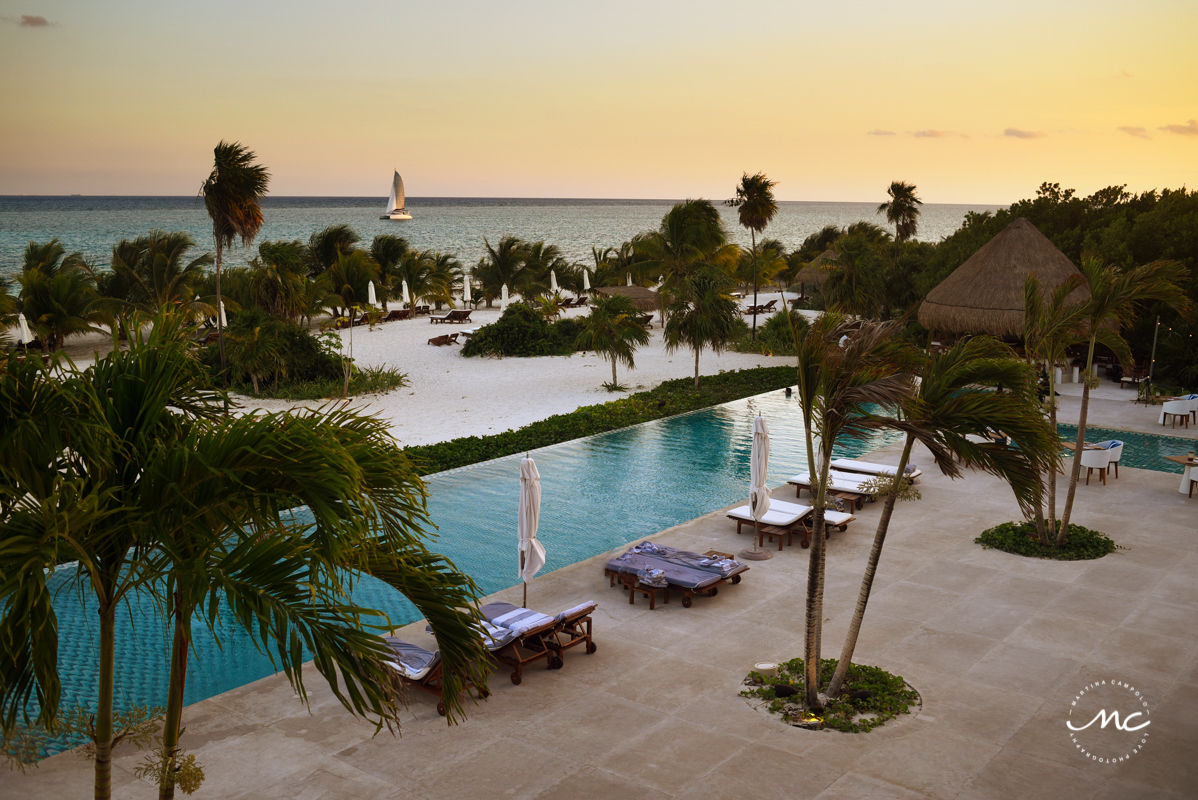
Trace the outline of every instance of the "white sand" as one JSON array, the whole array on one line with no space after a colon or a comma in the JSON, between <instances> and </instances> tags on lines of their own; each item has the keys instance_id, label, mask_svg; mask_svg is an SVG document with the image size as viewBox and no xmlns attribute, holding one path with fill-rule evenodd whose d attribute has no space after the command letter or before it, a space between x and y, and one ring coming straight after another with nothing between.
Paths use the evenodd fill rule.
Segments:
<instances>
[{"instance_id":1,"label":"white sand","mask_svg":"<svg viewBox=\"0 0 1198 800\"><path fill-rule=\"evenodd\" d=\"M385 394L356 397L350 403L356 410L377 415L390 423L394 435L404 444L428 444L464 436L497 433L578 408L623 397L624 393L608 393L601 385L612 377L610 363L591 353L560 357L512 358L463 358L460 345L437 347L426 344L430 337L496 321L500 311L483 307L473 312L471 326L430 324L427 317L381 324L372 331L365 326L353 329L353 355L359 365L390 365L406 373L409 385ZM693 376L693 353L688 350L665 354L659 320L655 313L651 343L635 353L636 370L618 369L619 381L632 391L649 389L666 380ZM791 364L793 359L726 352L718 356L706 350L700 357L700 374L707 375L746 368ZM95 335L69 339L67 351L81 367L91 362L94 352L110 350L111 339ZM300 406L318 407L323 403L268 400L237 397L244 409L280 410ZM776 294L760 294L761 304L780 297ZM589 314L587 309L565 311L571 317ZM342 331L342 339L348 343L350 331ZM766 318L758 316L759 327Z\"/></svg>"}]
</instances>

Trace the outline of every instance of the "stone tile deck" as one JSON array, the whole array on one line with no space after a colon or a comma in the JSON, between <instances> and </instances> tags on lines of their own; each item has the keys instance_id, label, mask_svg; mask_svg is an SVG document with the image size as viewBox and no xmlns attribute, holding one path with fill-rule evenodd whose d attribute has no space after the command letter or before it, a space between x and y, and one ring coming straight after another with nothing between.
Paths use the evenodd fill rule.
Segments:
<instances>
[{"instance_id":1,"label":"stone tile deck","mask_svg":"<svg viewBox=\"0 0 1198 800\"><path fill-rule=\"evenodd\" d=\"M572 651L562 671L533 670L515 687L502 670L492 678L493 696L460 725L448 728L426 694L413 695L400 738L379 734L343 711L309 668L310 713L281 676L270 677L188 707L184 743L201 761L209 778L194 798L290 798L294 800L638 797L779 798L1080 798L1192 796L1198 783L1198 726L1191 717L1198 704L1198 502L1178 493L1176 475L1125 468L1116 482L1078 487L1076 522L1106 531L1127 548L1096 562L1039 562L977 547L971 540L982 528L1019 516L1007 487L977 472L955 482L925 472L922 500L897 507L855 658L904 675L924 697L920 713L861 736L792 729L756 712L736 695L753 662L801 655L807 552L795 546L753 565L743 582L685 609L675 601L652 612L606 585L600 556L535 579L529 605L552 612L592 597L602 603L595 616L596 654ZM1076 754L1063 723L1072 693L1098 677L1135 681L1152 703L1153 740L1139 759L1118 765L1094 765ZM824 656L838 655L880 508L869 504L848 531L829 540ZM23 774L4 774L0 796L31 799L90 796L90 764L64 753ZM655 539L686 549L736 551L750 543L720 511L663 532ZM138 756L127 751L115 763L115 797L152 798L157 790L131 775ZM400 635L426 643L421 624ZM494 596L519 602L518 587ZM874 460L897 457L893 450L878 452Z\"/></svg>"}]
</instances>

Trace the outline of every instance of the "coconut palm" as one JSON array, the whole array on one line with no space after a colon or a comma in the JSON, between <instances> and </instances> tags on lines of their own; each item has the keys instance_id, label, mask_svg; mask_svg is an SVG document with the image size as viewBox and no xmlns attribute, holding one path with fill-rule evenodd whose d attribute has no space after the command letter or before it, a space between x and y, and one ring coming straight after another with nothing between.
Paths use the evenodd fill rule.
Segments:
<instances>
[{"instance_id":1,"label":"coconut palm","mask_svg":"<svg viewBox=\"0 0 1198 800\"><path fill-rule=\"evenodd\" d=\"M1054 475L1059 459L1055 427L1047 424L1035 404L1035 372L1015 359L1015 354L998 340L984 336L963 340L942 355L925 356L908 351L903 354L905 363L916 362L919 379L912 393L903 396L894 417L876 417L869 423L906 432L906 441L894 475L877 479L875 495L885 498L854 611L836 669L826 692L831 697L838 696L848 673L896 501L909 495L909 481L904 477L914 443L926 445L942 473L955 479L960 474L954 455L1008 482L1022 508L1026 510L1039 505L1042 492L1040 476L1046 468ZM989 426L1006 432L1013 445L976 444L965 437L971 433L982 433ZM1003 386L1001 393L986 387Z\"/></svg>"},{"instance_id":2,"label":"coconut palm","mask_svg":"<svg viewBox=\"0 0 1198 800\"><path fill-rule=\"evenodd\" d=\"M65 378L54 375L49 366L10 357L0 378L0 564L0 627L7 657L0 661L0 722L11 731L36 695L41 723L53 724L60 698L55 617L45 577L62 558L79 559L80 591L94 592L99 614L99 686L94 728L97 799L110 796L117 605L138 591L152 592L172 612L174 651L160 774L169 776L177 748L191 612L203 608L202 623L214 627L222 595L236 624L244 626L282 668L301 697L306 697L301 667L308 654L341 702L354 713L393 725L397 699L387 688L383 642L361 625L364 612L345 597L354 576L368 572L398 588L434 621L450 681L444 701L448 710L460 712L461 676L480 652L471 612L459 612L476 597L472 583L419 541L427 521L422 484L381 422L343 410L333 414L220 416L220 396L208 389L204 369L190 354L178 320L161 315L147 338L134 326L129 350L114 350L84 372L64 364ZM314 517L310 526L296 526L285 509L295 503L306 503Z\"/></svg>"},{"instance_id":3,"label":"coconut palm","mask_svg":"<svg viewBox=\"0 0 1198 800\"><path fill-rule=\"evenodd\" d=\"M699 199L677 204L665 214L658 230L644 233L634 239L633 248L639 258L637 262L641 276L661 279L667 291L681 284L684 279L705 265L713 265L725 268L735 264L737 249L729 246L719 212L709 200Z\"/></svg>"},{"instance_id":4,"label":"coconut palm","mask_svg":"<svg viewBox=\"0 0 1198 800\"><path fill-rule=\"evenodd\" d=\"M294 320L302 315L307 270L305 262L305 248L300 240L289 241L265 242L259 246L259 256L250 263L252 292L256 304L271 315L281 319Z\"/></svg>"},{"instance_id":5,"label":"coconut palm","mask_svg":"<svg viewBox=\"0 0 1198 800\"><path fill-rule=\"evenodd\" d=\"M92 332L103 332L98 326L109 318L100 304L95 287L95 281L90 272L81 266L65 265L46 271L40 267L25 271L18 277L21 289L18 299L19 308L42 343L44 352L59 350L68 336Z\"/></svg>"},{"instance_id":6,"label":"coconut palm","mask_svg":"<svg viewBox=\"0 0 1198 800\"><path fill-rule=\"evenodd\" d=\"M436 307L440 309L442 303L447 303L450 307L454 306L453 293L461 291L465 277L461 263L453 253L429 252L427 259L430 283L437 288L426 295L436 303Z\"/></svg>"},{"instance_id":7,"label":"coconut palm","mask_svg":"<svg viewBox=\"0 0 1198 800\"><path fill-rule=\"evenodd\" d=\"M368 299L368 283L378 277L378 267L365 251L353 249L345 251L340 251L323 277L334 302L344 308L352 323L355 307L366 303Z\"/></svg>"},{"instance_id":8,"label":"coconut palm","mask_svg":"<svg viewBox=\"0 0 1198 800\"><path fill-rule=\"evenodd\" d=\"M47 242L42 244L30 241L23 254L22 272L27 273L37 269L47 276L53 276L61 269L68 269L86 266L82 253L77 252L67 255L65 249L56 237Z\"/></svg>"},{"instance_id":9,"label":"coconut palm","mask_svg":"<svg viewBox=\"0 0 1198 800\"><path fill-rule=\"evenodd\" d=\"M250 247L264 223L260 202L267 190L270 175L266 168L256 163L256 155L238 142L229 143L222 140L214 149L214 168L200 189L208 215L212 221L215 245L216 307L221 303L221 274L223 251L240 238L243 247ZM219 312L216 316L222 380L225 381L225 349L223 335L223 325Z\"/></svg>"},{"instance_id":10,"label":"coconut palm","mask_svg":"<svg viewBox=\"0 0 1198 800\"><path fill-rule=\"evenodd\" d=\"M518 287L509 287L516 289L524 297L529 298L550 292L550 270L556 271L559 275L569 270L569 263L562 255L562 251L558 246L538 241L528 245L523 268L520 274L521 280Z\"/></svg>"},{"instance_id":11,"label":"coconut palm","mask_svg":"<svg viewBox=\"0 0 1198 800\"><path fill-rule=\"evenodd\" d=\"M597 294L591 314L584 319L585 328L576 341L576 349L593 350L611 362L612 368L612 387L618 387L617 364L621 363L628 369L635 369L634 352L637 347L647 345L650 340L650 333L639 320L640 314L630 298L620 295Z\"/></svg>"},{"instance_id":12,"label":"coconut palm","mask_svg":"<svg viewBox=\"0 0 1198 800\"><path fill-rule=\"evenodd\" d=\"M921 202L916 193L916 186L902 181L893 181L886 191L891 199L879 205L876 213L886 215L886 220L895 226L895 240L896 246L916 236Z\"/></svg>"},{"instance_id":13,"label":"coconut palm","mask_svg":"<svg viewBox=\"0 0 1198 800\"><path fill-rule=\"evenodd\" d=\"M773 194L773 188L777 182L769 180L763 172L751 176L744 172L741 183L737 186L735 197L727 201L726 205L737 208L739 223L751 232L751 252L753 260L753 307L752 338L756 340L756 313L758 284L756 235L764 231L777 213L778 207Z\"/></svg>"},{"instance_id":14,"label":"coconut palm","mask_svg":"<svg viewBox=\"0 0 1198 800\"><path fill-rule=\"evenodd\" d=\"M325 227L310 236L306 254L310 277L316 278L331 268L340 253L352 250L360 241L360 236L347 224L333 224Z\"/></svg>"},{"instance_id":15,"label":"coconut palm","mask_svg":"<svg viewBox=\"0 0 1198 800\"><path fill-rule=\"evenodd\" d=\"M191 314L215 312L208 304L194 301L195 293L213 259L208 252L187 261L188 251L195 247L194 239L186 232L167 232L155 230L149 234L132 240L122 239L113 249L111 267L116 279L108 284L109 298L122 320L134 311L151 316L165 305L174 305ZM112 291L118 284L124 296L114 298Z\"/></svg>"},{"instance_id":16,"label":"coconut palm","mask_svg":"<svg viewBox=\"0 0 1198 800\"><path fill-rule=\"evenodd\" d=\"M821 290L829 307L836 307L844 313L874 318L883 302L885 273L882 257L868 239L862 235L845 235L836 242L837 259L828 265L828 276L822 285Z\"/></svg>"},{"instance_id":17,"label":"coconut palm","mask_svg":"<svg viewBox=\"0 0 1198 800\"><path fill-rule=\"evenodd\" d=\"M699 356L704 347L720 354L733 338L737 316L737 302L729 293L732 281L724 272L711 265L681 279L670 293L671 301L668 307L664 334L666 350L671 353L685 347L693 350L695 358L694 384L697 389L699 382Z\"/></svg>"},{"instance_id":18,"label":"coconut palm","mask_svg":"<svg viewBox=\"0 0 1198 800\"><path fill-rule=\"evenodd\" d=\"M480 287L489 307L494 299L500 297L502 285L507 285L512 292L522 280L521 275L528 253L528 244L516 236L503 236L494 247L484 236L486 253L476 266L473 273L480 283Z\"/></svg>"},{"instance_id":19,"label":"coconut palm","mask_svg":"<svg viewBox=\"0 0 1198 800\"><path fill-rule=\"evenodd\" d=\"M257 396L259 389L259 377L273 372L277 373L285 364L278 337L270 326L258 326L229 337L228 348L229 367L235 376L250 375L253 394Z\"/></svg>"},{"instance_id":20,"label":"coconut palm","mask_svg":"<svg viewBox=\"0 0 1198 800\"><path fill-rule=\"evenodd\" d=\"M1119 332L1134 324L1137 306L1152 301L1164 302L1187 317L1193 313L1193 306L1182 288L1190 277L1185 267L1176 261L1155 261L1123 272L1112 266L1108 266L1096 257L1083 258L1080 270L1090 291L1090 298L1086 301L1082 321L1089 334L1088 347L1075 453L1067 496L1057 536L1058 545L1065 543L1080 472L1090 391L1097 383L1097 377L1092 374L1095 345L1100 342L1107 345L1124 364L1131 362L1130 348Z\"/></svg>"},{"instance_id":21,"label":"coconut palm","mask_svg":"<svg viewBox=\"0 0 1198 800\"><path fill-rule=\"evenodd\" d=\"M381 234L375 236L371 244L370 255L379 268L378 295L385 311L388 307L388 302L399 294L402 278L397 276L399 263L411 250L410 244L406 238L393 234Z\"/></svg>"}]
</instances>

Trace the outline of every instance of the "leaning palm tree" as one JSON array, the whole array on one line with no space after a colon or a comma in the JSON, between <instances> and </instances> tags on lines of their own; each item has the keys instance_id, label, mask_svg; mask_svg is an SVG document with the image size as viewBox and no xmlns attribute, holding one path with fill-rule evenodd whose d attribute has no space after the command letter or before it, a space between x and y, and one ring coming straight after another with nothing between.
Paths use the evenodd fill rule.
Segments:
<instances>
[{"instance_id":1,"label":"leaning palm tree","mask_svg":"<svg viewBox=\"0 0 1198 800\"><path fill-rule=\"evenodd\" d=\"M154 230L149 234L131 241L122 239L113 249L111 268L118 276L125 290L125 298L112 298L115 304L122 307L125 315L135 311L150 316L166 305L178 305L191 314L212 312L208 305L194 301L195 290L202 280L207 266L214 262L211 254L205 253L187 261L188 251L196 246L189 233Z\"/></svg>"},{"instance_id":2,"label":"leaning palm tree","mask_svg":"<svg viewBox=\"0 0 1198 800\"><path fill-rule=\"evenodd\" d=\"M763 232L778 212L778 207L773 194L773 187L778 183L768 179L763 172L750 176L745 172L733 198L727 201L725 205L738 208L738 218L741 225L749 230L751 234L753 267L753 307L752 338L756 340L757 316L756 310L758 283L756 234Z\"/></svg>"},{"instance_id":3,"label":"leaning palm tree","mask_svg":"<svg viewBox=\"0 0 1198 800\"><path fill-rule=\"evenodd\" d=\"M612 390L619 386L617 378L617 363L622 363L630 370L635 368L634 355L636 347L647 345L650 340L650 333L639 320L640 315L631 299L622 295L611 295L597 294L591 314L584 321L585 328L575 343L576 349L593 350L612 362Z\"/></svg>"},{"instance_id":4,"label":"leaning palm tree","mask_svg":"<svg viewBox=\"0 0 1198 800\"><path fill-rule=\"evenodd\" d=\"M310 277L316 278L329 269L336 260L339 254L353 249L360 241L360 236L347 224L336 224L327 226L311 235L306 249L305 258L308 264Z\"/></svg>"},{"instance_id":5,"label":"leaning palm tree","mask_svg":"<svg viewBox=\"0 0 1198 800\"><path fill-rule=\"evenodd\" d=\"M410 244L406 238L393 234L382 234L374 236L370 248L370 255L379 268L379 298L385 311L388 307L388 301L396 295L402 279L397 275L399 264L411 250Z\"/></svg>"},{"instance_id":6,"label":"leaning palm tree","mask_svg":"<svg viewBox=\"0 0 1198 800\"><path fill-rule=\"evenodd\" d=\"M906 352L906 361L915 360L919 378L912 393L903 396L894 416L874 416L868 424L905 431L906 441L894 475L878 478L876 495L885 499L859 591L858 598L838 663L827 690L829 697L838 696L847 676L896 502L909 494L909 481L905 474L914 443L926 445L942 473L954 479L961 473L953 455L1007 481L1024 511L1039 505L1042 492L1040 477L1045 468L1054 474L1059 460L1055 426L1048 425L1034 402L1036 385L1032 369L1018 361L1008 346L987 336L966 339L941 355L926 357ZM969 433L982 433L988 426L1005 431L1013 445L976 444L966 438ZM1004 391L993 391L1000 384Z\"/></svg>"},{"instance_id":7,"label":"leaning palm tree","mask_svg":"<svg viewBox=\"0 0 1198 800\"><path fill-rule=\"evenodd\" d=\"M323 277L336 301L345 308L352 324L356 307L367 303L369 282L378 276L378 267L364 250L341 251Z\"/></svg>"},{"instance_id":8,"label":"leaning palm tree","mask_svg":"<svg viewBox=\"0 0 1198 800\"><path fill-rule=\"evenodd\" d=\"M522 281L521 275L527 258L529 245L518 237L512 236L503 236L494 247L484 236L486 253L476 266L472 274L480 281L482 291L489 307L494 299L500 297L502 285L507 285L512 292Z\"/></svg>"},{"instance_id":9,"label":"leaning palm tree","mask_svg":"<svg viewBox=\"0 0 1198 800\"><path fill-rule=\"evenodd\" d=\"M281 319L294 320L302 314L304 289L307 280L303 243L297 240L266 242L259 246L259 256L250 263L251 273L251 290L256 304L272 315Z\"/></svg>"},{"instance_id":10,"label":"leaning palm tree","mask_svg":"<svg viewBox=\"0 0 1198 800\"><path fill-rule=\"evenodd\" d=\"M1135 322L1137 306L1152 301L1164 302L1187 317L1193 313L1193 306L1182 288L1189 279L1187 268L1175 261L1156 261L1124 271L1104 264L1096 257L1083 258L1081 270L1090 291L1090 297L1085 303L1083 325L1090 332L1075 452L1067 495L1057 536L1058 545L1065 543L1080 472L1090 391L1097 386L1097 377L1092 374L1095 345L1100 342L1110 348L1123 363L1130 363L1130 348L1118 331L1131 326Z\"/></svg>"},{"instance_id":11,"label":"leaning palm tree","mask_svg":"<svg viewBox=\"0 0 1198 800\"><path fill-rule=\"evenodd\" d=\"M267 190L270 175L266 168L255 163L256 154L237 142L229 143L222 140L214 149L214 168L200 189L208 215L212 221L215 245L216 305L219 311L221 300L221 272L223 251L240 238L243 247L250 247L264 223L260 202ZM227 385L225 371L225 351L222 321L218 312L216 316L222 380Z\"/></svg>"},{"instance_id":12,"label":"leaning palm tree","mask_svg":"<svg viewBox=\"0 0 1198 800\"><path fill-rule=\"evenodd\" d=\"M924 202L917 197L915 185L902 181L894 181L889 186L887 192L891 199L879 205L876 213L886 215L887 221L895 226L896 254L898 245L914 237L917 233L920 211L919 206Z\"/></svg>"},{"instance_id":13,"label":"leaning palm tree","mask_svg":"<svg viewBox=\"0 0 1198 800\"><path fill-rule=\"evenodd\" d=\"M728 292L731 286L731 279L717 268L708 266L696 273L685 277L670 293L672 299L667 308L668 314L664 332L666 351L671 353L685 347L694 351L694 386L699 386L699 357L703 348L709 348L718 354L728 345L733 338L737 316L737 302Z\"/></svg>"}]
</instances>

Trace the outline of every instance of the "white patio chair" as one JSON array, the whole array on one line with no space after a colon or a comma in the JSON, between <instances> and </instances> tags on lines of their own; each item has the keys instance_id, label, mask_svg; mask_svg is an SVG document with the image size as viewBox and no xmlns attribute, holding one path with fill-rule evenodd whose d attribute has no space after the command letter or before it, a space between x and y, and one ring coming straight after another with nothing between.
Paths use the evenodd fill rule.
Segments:
<instances>
[{"instance_id":1,"label":"white patio chair","mask_svg":"<svg viewBox=\"0 0 1198 800\"><path fill-rule=\"evenodd\" d=\"M1160 419L1162 425L1168 422L1168 418L1172 417L1172 427L1175 428L1178 417L1182 419L1185 427L1188 428L1191 412L1191 401L1187 400L1173 400L1163 403Z\"/></svg>"},{"instance_id":2,"label":"white patio chair","mask_svg":"<svg viewBox=\"0 0 1198 800\"><path fill-rule=\"evenodd\" d=\"M1198 394L1189 394L1186 399L1189 403L1191 417L1198 423Z\"/></svg>"},{"instance_id":3,"label":"white patio chair","mask_svg":"<svg viewBox=\"0 0 1198 800\"><path fill-rule=\"evenodd\" d=\"M1105 449L1099 450L1091 450L1087 449L1082 451L1081 458L1081 465L1087 468L1086 479L1086 485L1088 485L1090 477L1092 471L1098 470L1103 484L1106 485L1106 472L1110 463L1110 451Z\"/></svg>"},{"instance_id":4,"label":"white patio chair","mask_svg":"<svg viewBox=\"0 0 1198 800\"><path fill-rule=\"evenodd\" d=\"M1109 440L1096 443L1097 445L1106 449L1110 455L1109 463L1114 466L1114 473L1116 478L1118 478L1118 463L1121 457L1124 446L1124 442L1117 440Z\"/></svg>"}]
</instances>

